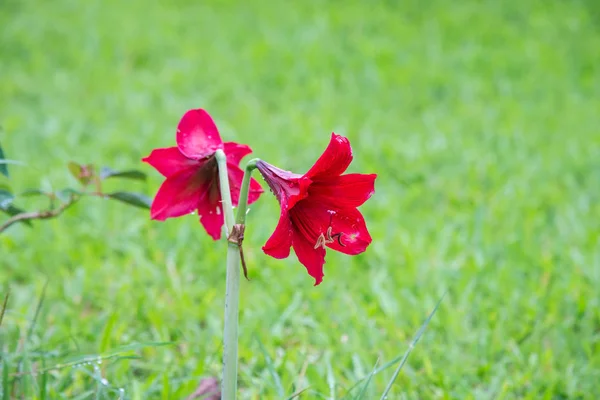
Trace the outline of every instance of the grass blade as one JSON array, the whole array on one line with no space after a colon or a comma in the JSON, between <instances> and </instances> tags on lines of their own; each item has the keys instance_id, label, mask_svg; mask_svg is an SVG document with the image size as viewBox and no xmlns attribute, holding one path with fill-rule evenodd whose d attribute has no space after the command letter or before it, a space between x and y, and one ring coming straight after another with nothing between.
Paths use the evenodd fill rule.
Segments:
<instances>
[{"instance_id":1,"label":"grass blade","mask_svg":"<svg viewBox=\"0 0 600 400\"><path fill-rule=\"evenodd\" d=\"M336 396L335 395L335 385L336 387L335 377L332 369L331 362L331 356L330 353L327 359L327 380L330 391L330 395L329 400L335 400Z\"/></svg>"},{"instance_id":2,"label":"grass blade","mask_svg":"<svg viewBox=\"0 0 600 400\"><path fill-rule=\"evenodd\" d=\"M298 398L299 398L300 395L309 389L309 387L308 387L301 389L292 394L291 396L286 399L288 400L292 400Z\"/></svg>"},{"instance_id":3,"label":"grass blade","mask_svg":"<svg viewBox=\"0 0 600 400\"><path fill-rule=\"evenodd\" d=\"M404 354L395 358L387 362L380 367L376 369L373 375L375 375L380 373L404 359L407 356ZM362 382L366 379L368 379L369 375L363 377L358 380L347 390L342 399L346 399L360 384ZM446 292L438 302L434 310L435 313L442 299L446 296ZM428 323L429 319L425 322Z\"/></svg>"},{"instance_id":4,"label":"grass blade","mask_svg":"<svg viewBox=\"0 0 600 400\"><path fill-rule=\"evenodd\" d=\"M47 288L49 281L46 280L38 301L32 320L24 339L21 343L20 350L22 356L18 364L17 373L24 376L20 379L21 391L24 397L29 397L29 392L32 386L30 380L31 377L25 376L25 369L30 367L28 349L27 347L31 339L41 311L45 298Z\"/></svg>"},{"instance_id":5,"label":"grass blade","mask_svg":"<svg viewBox=\"0 0 600 400\"><path fill-rule=\"evenodd\" d=\"M378 358L376 362L374 365L372 370L370 374L368 375L367 380L363 386L360 393L359 394L356 398L357 399L363 399L366 394L367 389L371 381L377 370L377 365L379 364L379 360Z\"/></svg>"},{"instance_id":6,"label":"grass blade","mask_svg":"<svg viewBox=\"0 0 600 400\"><path fill-rule=\"evenodd\" d=\"M117 313L113 312L108 319L103 332L102 337L100 344L100 353L105 353L109 349L111 338L112 331L114 327L115 323L117 319Z\"/></svg>"},{"instance_id":7,"label":"grass blade","mask_svg":"<svg viewBox=\"0 0 600 400\"><path fill-rule=\"evenodd\" d=\"M30 340L38 320L45 297L47 288L49 282L50 281L46 280L35 311L34 316L30 325L28 331L26 335L26 343Z\"/></svg>"},{"instance_id":8,"label":"grass blade","mask_svg":"<svg viewBox=\"0 0 600 400\"><path fill-rule=\"evenodd\" d=\"M8 301L10 293L10 288L7 288L7 292L4 299L2 308L0 314L0 328L2 325L2 323L7 306Z\"/></svg>"},{"instance_id":9,"label":"grass blade","mask_svg":"<svg viewBox=\"0 0 600 400\"><path fill-rule=\"evenodd\" d=\"M389 382L382 395L380 399L383 400L387 399L388 394L390 391L394 383L406 362L410 354L420 339L432 318L436 312L446 294L446 291L439 300L432 311L419 329L402 358L392 377Z\"/></svg>"},{"instance_id":10,"label":"grass blade","mask_svg":"<svg viewBox=\"0 0 600 400\"><path fill-rule=\"evenodd\" d=\"M260 349L264 356L267 368L274 381L278 394L278 398L284 398L285 396L284 390L282 385L281 380L275 369L273 362L260 339L257 337L256 339L259 345Z\"/></svg>"},{"instance_id":11,"label":"grass blade","mask_svg":"<svg viewBox=\"0 0 600 400\"><path fill-rule=\"evenodd\" d=\"M9 366L7 362L6 357L3 356L2 365L2 392L3 396L2 399L6 400L10 399L10 395L9 374Z\"/></svg>"},{"instance_id":12,"label":"grass blade","mask_svg":"<svg viewBox=\"0 0 600 400\"><path fill-rule=\"evenodd\" d=\"M39 396L40 400L44 400L46 399L47 391L47 376L46 372L41 374L40 385L40 392ZM42 358L41 362L42 364L42 369L46 368L45 362L45 358Z\"/></svg>"},{"instance_id":13,"label":"grass blade","mask_svg":"<svg viewBox=\"0 0 600 400\"><path fill-rule=\"evenodd\" d=\"M9 175L7 167L5 161L6 161L5 158L3 150L0 144L0 174L2 174L7 177L9 177Z\"/></svg>"}]
</instances>

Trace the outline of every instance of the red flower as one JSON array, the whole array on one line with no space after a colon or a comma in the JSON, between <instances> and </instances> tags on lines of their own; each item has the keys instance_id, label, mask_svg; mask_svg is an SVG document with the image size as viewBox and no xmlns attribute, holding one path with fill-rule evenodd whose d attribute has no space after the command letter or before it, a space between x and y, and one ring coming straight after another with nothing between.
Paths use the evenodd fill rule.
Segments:
<instances>
[{"instance_id":1,"label":"red flower","mask_svg":"<svg viewBox=\"0 0 600 400\"><path fill-rule=\"evenodd\" d=\"M151 208L151 219L162 220L189 214L197 210L201 222L207 232L215 240L219 239L224 221L219 184L217 162L215 156L216 150L221 149L225 152L232 199L234 205L238 204L240 188L244 172L238 167L241 159L252 152L249 146L232 142L223 143L217 128L211 117L203 108L187 111L179 123L176 137L177 147L154 149L150 155L141 160L150 164L166 178L153 201ZM263 191L259 183L253 179L250 186L248 204L255 202Z\"/></svg>"},{"instance_id":2,"label":"red flower","mask_svg":"<svg viewBox=\"0 0 600 400\"><path fill-rule=\"evenodd\" d=\"M361 205L374 193L375 174L351 174L341 175L352 161L352 150L348 139L333 133L328 147L315 164L306 174L301 175L282 170L261 160L257 163L257 167L280 203L281 213L278 224L274 232L263 247L263 251L272 257L280 259L288 257L292 246L300 261L315 280L315 286L322 282L325 252L325 247L350 255L354 255L364 252L372 240L362 215L356 208Z\"/></svg>"}]
</instances>

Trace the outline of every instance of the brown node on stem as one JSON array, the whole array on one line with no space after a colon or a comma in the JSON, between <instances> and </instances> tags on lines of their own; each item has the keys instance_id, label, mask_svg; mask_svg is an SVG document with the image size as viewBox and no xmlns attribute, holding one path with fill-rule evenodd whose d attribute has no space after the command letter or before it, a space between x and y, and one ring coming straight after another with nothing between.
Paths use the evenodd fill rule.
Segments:
<instances>
[{"instance_id":1,"label":"brown node on stem","mask_svg":"<svg viewBox=\"0 0 600 400\"><path fill-rule=\"evenodd\" d=\"M242 245L244 237L245 225L243 224L234 224L231 232L227 239L229 242L237 245L239 249L240 255L244 276L249 282L247 267L245 261Z\"/></svg>"}]
</instances>

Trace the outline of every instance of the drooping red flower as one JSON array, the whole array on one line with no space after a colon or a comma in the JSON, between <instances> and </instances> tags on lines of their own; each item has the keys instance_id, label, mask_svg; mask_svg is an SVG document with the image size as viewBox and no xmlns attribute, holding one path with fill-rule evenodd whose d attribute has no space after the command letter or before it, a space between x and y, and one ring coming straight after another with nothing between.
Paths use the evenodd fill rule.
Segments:
<instances>
[{"instance_id":1,"label":"drooping red flower","mask_svg":"<svg viewBox=\"0 0 600 400\"><path fill-rule=\"evenodd\" d=\"M200 217L200 221L209 235L216 241L221 237L221 229L224 223L217 163L214 153L220 148L226 153L228 174L233 205L238 205L240 189L244 172L238 167L241 159L252 152L249 146L232 142L223 143L217 128L211 116L204 109L195 109L186 112L179 123L176 136L176 147L154 149L150 155L141 160L151 165L166 178L153 201L151 208L151 219L159 220L186 215L196 211ZM255 202L263 191L259 183L253 178L250 185L248 204Z\"/></svg>"},{"instance_id":2,"label":"drooping red flower","mask_svg":"<svg viewBox=\"0 0 600 400\"><path fill-rule=\"evenodd\" d=\"M362 214L356 209L374 194L374 184L377 174L350 174L342 175L352 161L352 149L347 138L333 133L328 147L310 170L303 175L282 170L261 160L257 163L257 167L280 203L281 211L279 222L274 232L263 247L265 253L277 259L288 258L292 246L300 261L315 280L315 286L322 282L323 274L323 266L325 262L326 247L350 255L354 255L364 252L372 240Z\"/></svg>"}]
</instances>

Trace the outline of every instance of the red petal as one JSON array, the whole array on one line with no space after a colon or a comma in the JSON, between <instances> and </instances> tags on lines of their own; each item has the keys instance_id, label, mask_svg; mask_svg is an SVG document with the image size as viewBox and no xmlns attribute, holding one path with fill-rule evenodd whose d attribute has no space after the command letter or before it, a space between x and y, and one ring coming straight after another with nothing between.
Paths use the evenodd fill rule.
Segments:
<instances>
[{"instance_id":1,"label":"red petal","mask_svg":"<svg viewBox=\"0 0 600 400\"><path fill-rule=\"evenodd\" d=\"M334 250L351 255L355 255L364 252L372 240L367 229L363 216L356 208L335 209L317 201L311 197L309 198L297 204L296 207L290 210L290 215L295 228L300 233L311 243L316 246L321 236L327 240L326 245Z\"/></svg>"},{"instance_id":2,"label":"red petal","mask_svg":"<svg viewBox=\"0 0 600 400\"><path fill-rule=\"evenodd\" d=\"M228 173L230 188L231 196L233 205L237 206L239 202L239 196L244 173L238 166L228 163L227 164Z\"/></svg>"},{"instance_id":3,"label":"red petal","mask_svg":"<svg viewBox=\"0 0 600 400\"><path fill-rule=\"evenodd\" d=\"M251 204L255 202L260 196L264 191L259 182L257 181L253 178L251 178L249 192L248 200L248 204Z\"/></svg>"},{"instance_id":4,"label":"red petal","mask_svg":"<svg viewBox=\"0 0 600 400\"><path fill-rule=\"evenodd\" d=\"M313 204L307 200L304 201L298 202L294 208L288 210L290 218L295 230L299 233L303 235L304 238L315 246L321 233L326 234L331 219L327 213L327 209L323 205Z\"/></svg>"},{"instance_id":5,"label":"red petal","mask_svg":"<svg viewBox=\"0 0 600 400\"><path fill-rule=\"evenodd\" d=\"M229 163L239 166L240 162L244 157L253 152L249 146L243 144L239 144L234 142L227 142L223 144L223 149L226 155L227 161Z\"/></svg>"},{"instance_id":6,"label":"red petal","mask_svg":"<svg viewBox=\"0 0 600 400\"><path fill-rule=\"evenodd\" d=\"M220 239L224 222L224 217L221 203L221 199L218 182L215 178L203 193L198 205L198 213L200 216L200 221L207 232L214 240Z\"/></svg>"},{"instance_id":7,"label":"red petal","mask_svg":"<svg viewBox=\"0 0 600 400\"><path fill-rule=\"evenodd\" d=\"M159 189L157 194L153 201L151 208L151 218L157 220L163 220L188 214L195 210L198 206L199 201L202 194L205 181L195 168L190 168L168 178L164 182Z\"/></svg>"},{"instance_id":8,"label":"red petal","mask_svg":"<svg viewBox=\"0 0 600 400\"><path fill-rule=\"evenodd\" d=\"M244 172L237 166L228 162L227 164L230 187L231 196L233 205L236 206L239 204L239 198ZM263 193L263 190L259 183L253 179L251 179L248 197L248 204L250 204L257 200L259 196Z\"/></svg>"},{"instance_id":9,"label":"red petal","mask_svg":"<svg viewBox=\"0 0 600 400\"><path fill-rule=\"evenodd\" d=\"M172 147L168 148L161 148L153 150L149 156L141 160L147 163L154 167L161 174L166 177L172 176L191 166L198 165L198 161L187 158L181 153L177 147Z\"/></svg>"},{"instance_id":10,"label":"red petal","mask_svg":"<svg viewBox=\"0 0 600 400\"><path fill-rule=\"evenodd\" d=\"M332 242L327 244L327 247L345 254L352 255L356 255L364 252L372 241L372 239L367 229L365 221L361 213L356 209L344 209L337 212L332 219L332 236L338 233L342 233L338 240L336 239Z\"/></svg>"},{"instance_id":11,"label":"red petal","mask_svg":"<svg viewBox=\"0 0 600 400\"><path fill-rule=\"evenodd\" d=\"M236 206L239 204L239 199L244 172L238 167L232 164L227 163L230 188L231 196L233 205ZM250 199L250 192L249 190L249 201ZM252 200L255 201L256 199Z\"/></svg>"},{"instance_id":12,"label":"red petal","mask_svg":"<svg viewBox=\"0 0 600 400\"><path fill-rule=\"evenodd\" d=\"M348 174L333 178L324 181L320 180L312 184L309 188L309 195L311 199L332 205L338 208L355 208L361 205L370 198L374 191L374 184L377 174Z\"/></svg>"},{"instance_id":13,"label":"red petal","mask_svg":"<svg viewBox=\"0 0 600 400\"><path fill-rule=\"evenodd\" d=\"M310 170L304 175L307 177L316 180L331 178L341 175L348 167L352 160L352 150L348 139L342 136L332 133L330 143L325 151Z\"/></svg>"},{"instance_id":14,"label":"red petal","mask_svg":"<svg viewBox=\"0 0 600 400\"><path fill-rule=\"evenodd\" d=\"M292 244L292 226L287 210L283 209L278 224L274 232L262 248L262 249L266 254L278 259L288 258L290 252L290 248Z\"/></svg>"},{"instance_id":15,"label":"red petal","mask_svg":"<svg viewBox=\"0 0 600 400\"><path fill-rule=\"evenodd\" d=\"M310 242L298 231L294 230L292 236L292 244L298 260L304 265L308 272L315 280L315 286L319 285L322 281L324 275L323 272L323 266L325 263L325 259L324 259L326 251L323 247L314 248L314 244Z\"/></svg>"},{"instance_id":16,"label":"red petal","mask_svg":"<svg viewBox=\"0 0 600 400\"><path fill-rule=\"evenodd\" d=\"M178 125L176 139L179 150L186 156L193 159L198 159L206 157L212 154L218 149L223 148L223 144L216 126L210 115L204 109L195 109L185 113Z\"/></svg>"}]
</instances>

